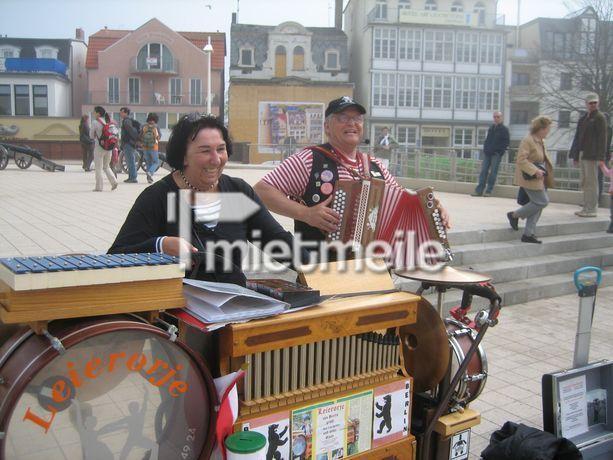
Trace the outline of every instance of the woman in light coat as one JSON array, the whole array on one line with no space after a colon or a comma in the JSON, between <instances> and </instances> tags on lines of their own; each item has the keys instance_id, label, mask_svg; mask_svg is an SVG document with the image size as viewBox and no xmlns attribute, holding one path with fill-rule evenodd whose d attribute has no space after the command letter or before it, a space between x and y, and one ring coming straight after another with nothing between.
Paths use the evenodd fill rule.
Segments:
<instances>
[{"instance_id":1,"label":"woman in light coat","mask_svg":"<svg viewBox=\"0 0 613 460\"><path fill-rule=\"evenodd\" d=\"M554 183L553 176L553 167L545 146L544 141L549 132L552 121L550 117L540 116L531 121L530 133L520 142L516 162L515 183L524 189L529 199L528 203L516 210L507 213L507 217L512 228L518 230L518 219L526 219L526 224L521 238L521 242L541 244L541 241L536 238L535 233L537 223L540 218L542 211L549 203L547 189L553 187Z\"/></svg>"},{"instance_id":2,"label":"woman in light coat","mask_svg":"<svg viewBox=\"0 0 613 460\"><path fill-rule=\"evenodd\" d=\"M99 139L102 135L104 123L110 123L110 117L103 107L97 105L94 109L94 119L91 125L91 136L95 143L94 150L95 182L95 187L92 191L99 192L103 190L103 170L111 186L111 190L116 190L118 183L110 168L111 154L111 150L104 150L100 144Z\"/></svg>"}]
</instances>

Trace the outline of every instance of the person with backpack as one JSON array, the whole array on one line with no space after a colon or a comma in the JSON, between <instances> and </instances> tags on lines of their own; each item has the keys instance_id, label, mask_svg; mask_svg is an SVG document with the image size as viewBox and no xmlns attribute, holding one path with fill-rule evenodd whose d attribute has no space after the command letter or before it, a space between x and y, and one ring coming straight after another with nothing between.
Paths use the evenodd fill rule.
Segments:
<instances>
[{"instance_id":1,"label":"person with backpack","mask_svg":"<svg viewBox=\"0 0 613 460\"><path fill-rule=\"evenodd\" d=\"M154 113L150 113L147 118L147 122L143 127L141 133L141 140L143 147L143 154L145 159L147 179L148 183L153 183L153 175L158 168L159 161L159 157L158 153L160 136L158 126L157 128L158 116Z\"/></svg>"},{"instance_id":2,"label":"person with backpack","mask_svg":"<svg viewBox=\"0 0 613 460\"><path fill-rule=\"evenodd\" d=\"M123 182L128 183L137 183L137 170L136 163L137 153L136 148L139 138L139 131L135 126L132 119L129 117L130 109L126 107L122 107L120 110L121 126L121 146L123 150L128 170L128 178Z\"/></svg>"},{"instance_id":3,"label":"person with backpack","mask_svg":"<svg viewBox=\"0 0 613 460\"><path fill-rule=\"evenodd\" d=\"M103 170L111 186L111 190L116 190L118 183L110 168L111 152L118 142L118 129L102 106L96 106L94 109L94 120L91 125L91 131L90 135L92 139L95 139L94 154L95 182L95 187L92 191L103 191Z\"/></svg>"}]
</instances>

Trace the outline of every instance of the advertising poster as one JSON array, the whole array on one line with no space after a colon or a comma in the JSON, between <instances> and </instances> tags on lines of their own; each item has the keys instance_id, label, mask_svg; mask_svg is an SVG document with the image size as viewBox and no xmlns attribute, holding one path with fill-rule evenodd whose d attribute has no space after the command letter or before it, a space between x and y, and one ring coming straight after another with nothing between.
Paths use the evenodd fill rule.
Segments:
<instances>
[{"instance_id":1,"label":"advertising poster","mask_svg":"<svg viewBox=\"0 0 613 460\"><path fill-rule=\"evenodd\" d=\"M266 458L289 460L290 458L290 427L289 412L285 411L268 415L263 417L251 419L242 425L242 430L247 431L255 431L264 435L267 439L266 450Z\"/></svg>"},{"instance_id":2,"label":"advertising poster","mask_svg":"<svg viewBox=\"0 0 613 460\"><path fill-rule=\"evenodd\" d=\"M378 387L374 390L373 419L373 448L398 440L409 435L410 400L410 380L405 381L399 381Z\"/></svg>"},{"instance_id":3,"label":"advertising poster","mask_svg":"<svg viewBox=\"0 0 613 460\"><path fill-rule=\"evenodd\" d=\"M263 153L280 153L284 147L290 149L294 146L299 145L319 144L323 142L324 132L323 128L324 114L324 103L297 102L259 102L259 129L258 135L259 151Z\"/></svg>"},{"instance_id":4,"label":"advertising poster","mask_svg":"<svg viewBox=\"0 0 613 460\"><path fill-rule=\"evenodd\" d=\"M371 443L372 409L373 391L369 391L340 399L327 401L313 406L309 406L292 412L291 423L291 445L292 459L307 460L329 460L346 458L350 456L370 449Z\"/></svg>"}]
</instances>

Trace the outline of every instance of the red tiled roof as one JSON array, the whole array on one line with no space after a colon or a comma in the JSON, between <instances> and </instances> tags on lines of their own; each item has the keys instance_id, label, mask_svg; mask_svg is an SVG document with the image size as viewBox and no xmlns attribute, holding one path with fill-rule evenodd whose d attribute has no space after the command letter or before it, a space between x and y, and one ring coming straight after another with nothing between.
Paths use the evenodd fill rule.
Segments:
<instances>
[{"instance_id":1,"label":"red tiled roof","mask_svg":"<svg viewBox=\"0 0 613 460\"><path fill-rule=\"evenodd\" d=\"M208 42L208 37L211 36L211 44L213 48L213 52L211 56L211 64L212 68L218 70L223 68L226 54L225 41L225 33L213 32L215 33L207 32L177 32L191 42L195 44L199 49L203 49Z\"/></svg>"},{"instance_id":2,"label":"red tiled roof","mask_svg":"<svg viewBox=\"0 0 613 460\"><path fill-rule=\"evenodd\" d=\"M88 47L86 61L86 69L93 69L98 68L98 52L102 51L132 32L131 30L124 30L102 29L89 36ZM203 49L208 41L208 37L211 36L211 44L213 47L213 53L211 59L212 69L219 70L223 69L226 52L225 41L225 33L213 32L177 32L191 42L200 49Z\"/></svg>"},{"instance_id":3,"label":"red tiled roof","mask_svg":"<svg viewBox=\"0 0 613 460\"><path fill-rule=\"evenodd\" d=\"M98 52L107 48L117 41L132 32L128 30L122 30L102 29L89 37L88 47L86 61L86 68L98 68Z\"/></svg>"}]
</instances>

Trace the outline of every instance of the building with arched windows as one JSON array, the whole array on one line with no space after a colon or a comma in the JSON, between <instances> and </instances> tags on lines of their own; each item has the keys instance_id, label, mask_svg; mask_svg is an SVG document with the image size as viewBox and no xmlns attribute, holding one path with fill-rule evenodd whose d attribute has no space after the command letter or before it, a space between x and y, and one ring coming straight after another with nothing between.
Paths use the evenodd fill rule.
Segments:
<instances>
[{"instance_id":1,"label":"building with arched windows","mask_svg":"<svg viewBox=\"0 0 613 460\"><path fill-rule=\"evenodd\" d=\"M318 144L324 141L323 123L325 107L330 100L346 95L353 96L353 84L349 83L349 59L346 34L338 28L305 27L295 22L287 22L274 26L241 24L234 21L231 28L229 103L229 127L235 142L247 144L249 151L249 161L256 163L269 160L277 160L305 145Z\"/></svg>"},{"instance_id":2,"label":"building with arched windows","mask_svg":"<svg viewBox=\"0 0 613 460\"><path fill-rule=\"evenodd\" d=\"M502 110L505 105L506 29L498 24L495 0L353 0L345 7L343 28L349 37L350 55L350 79L356 83L355 97L367 108L368 115L365 136L375 140L383 127L387 127L404 149L424 148L439 149L451 148L468 157L476 157L485 138L494 111Z\"/></svg>"},{"instance_id":3,"label":"building with arched windows","mask_svg":"<svg viewBox=\"0 0 613 460\"><path fill-rule=\"evenodd\" d=\"M88 73L88 88L86 102L82 108L82 113L91 113L94 106L101 105L118 120L120 107L126 106L130 108L135 118L143 124L148 113L155 112L160 117L159 125L164 139L182 114L193 112L206 112L208 61L203 49L210 38L213 49L211 57L211 112L224 117L224 66L226 51L224 33L194 32L176 32L154 18L135 30L120 30L102 29L89 37L86 65Z\"/></svg>"}]
</instances>

